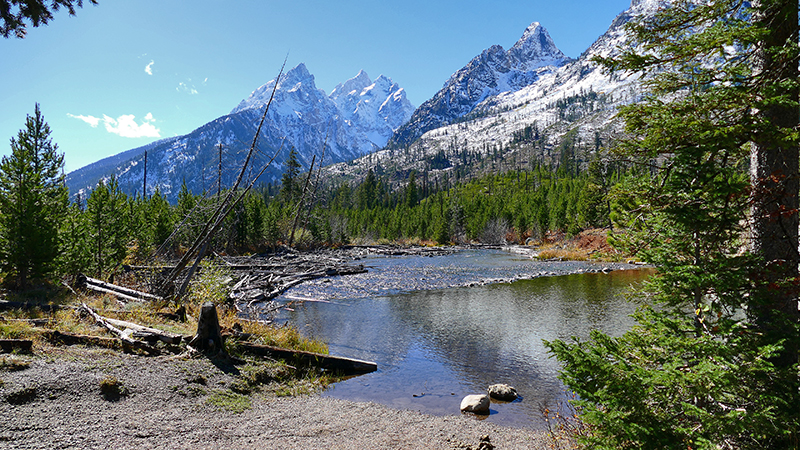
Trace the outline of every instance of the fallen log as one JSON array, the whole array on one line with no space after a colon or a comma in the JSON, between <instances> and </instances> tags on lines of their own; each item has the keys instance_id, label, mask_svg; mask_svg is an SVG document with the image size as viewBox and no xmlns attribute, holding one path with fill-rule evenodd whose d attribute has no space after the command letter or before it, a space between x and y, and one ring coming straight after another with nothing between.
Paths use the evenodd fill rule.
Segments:
<instances>
[{"instance_id":1,"label":"fallen log","mask_svg":"<svg viewBox=\"0 0 800 450\"><path fill-rule=\"evenodd\" d=\"M129 335L145 340L149 342L159 340L168 344L176 345L180 344L183 336L169 333L160 330L121 320L103 317L101 316L105 321L117 327L121 327L133 331Z\"/></svg>"},{"instance_id":2,"label":"fallen log","mask_svg":"<svg viewBox=\"0 0 800 450\"><path fill-rule=\"evenodd\" d=\"M126 342L118 338L78 334L63 332L56 330L45 329L41 331L41 335L44 339L53 344L72 345L80 345L100 347L116 350L122 350L130 353L134 348ZM164 349L174 354L179 354L184 350L179 346L166 346ZM152 355L150 352L146 354Z\"/></svg>"},{"instance_id":3,"label":"fallen log","mask_svg":"<svg viewBox=\"0 0 800 450\"><path fill-rule=\"evenodd\" d=\"M84 302L79 309L79 310L92 316L96 322L118 336L120 340L136 349L141 350L153 355L161 354L159 350L143 342L134 339L130 337L130 333L120 330L106 320L95 312L87 305Z\"/></svg>"},{"instance_id":4,"label":"fallen log","mask_svg":"<svg viewBox=\"0 0 800 450\"><path fill-rule=\"evenodd\" d=\"M0 322L11 322L22 323L32 325L38 327L44 327L54 322L50 319L6 319L0 316Z\"/></svg>"},{"instance_id":5,"label":"fallen log","mask_svg":"<svg viewBox=\"0 0 800 450\"><path fill-rule=\"evenodd\" d=\"M41 335L49 342L67 345L85 345L98 346L106 348L115 349L123 347L122 343L119 339L106 337L86 335L63 332L56 330L51 330L47 329L42 331Z\"/></svg>"},{"instance_id":6,"label":"fallen log","mask_svg":"<svg viewBox=\"0 0 800 450\"><path fill-rule=\"evenodd\" d=\"M128 301L144 302L151 301L163 301L162 297L139 291L129 288L112 284L80 274L77 280L77 285L100 292L111 294Z\"/></svg>"},{"instance_id":7,"label":"fallen log","mask_svg":"<svg viewBox=\"0 0 800 450\"><path fill-rule=\"evenodd\" d=\"M0 350L4 353L10 353L16 350L26 353L30 353L32 351L32 347L33 341L29 340L17 339L0 339Z\"/></svg>"},{"instance_id":8,"label":"fallen log","mask_svg":"<svg viewBox=\"0 0 800 450\"><path fill-rule=\"evenodd\" d=\"M237 346L242 352L257 356L283 359L295 361L299 361L304 364L318 367L328 371L340 373L346 375L351 375L369 373L377 370L377 363L338 356L327 355L311 352L302 351L244 342L238 342Z\"/></svg>"}]
</instances>

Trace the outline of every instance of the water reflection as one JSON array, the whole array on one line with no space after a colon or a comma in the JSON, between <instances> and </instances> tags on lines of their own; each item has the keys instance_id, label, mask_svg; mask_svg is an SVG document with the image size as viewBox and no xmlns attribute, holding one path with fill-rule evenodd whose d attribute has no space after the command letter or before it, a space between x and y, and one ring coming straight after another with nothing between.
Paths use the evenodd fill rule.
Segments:
<instances>
[{"instance_id":1,"label":"water reflection","mask_svg":"<svg viewBox=\"0 0 800 450\"><path fill-rule=\"evenodd\" d=\"M336 384L325 395L360 401L374 401L396 407L436 414L458 414L459 404L464 395L484 392L489 384L507 383L516 387L524 401L492 405L493 414L486 420L512 426L537 427L542 425L539 404L555 402L563 396L564 388L557 378L558 362L548 357L542 340L565 339L574 336L585 338L596 328L618 336L631 326L630 314L636 306L622 299L631 283L638 283L645 275L641 270L620 271L545 277L500 284L421 291L354 299L338 299L337 304L308 303L292 312L288 318L308 335L328 341L331 353L376 361L379 371ZM463 273L489 263L476 258L466 262L457 256L440 261L446 273ZM488 256L519 271L520 261L496 254ZM395 262L401 273L409 268Z\"/></svg>"}]
</instances>

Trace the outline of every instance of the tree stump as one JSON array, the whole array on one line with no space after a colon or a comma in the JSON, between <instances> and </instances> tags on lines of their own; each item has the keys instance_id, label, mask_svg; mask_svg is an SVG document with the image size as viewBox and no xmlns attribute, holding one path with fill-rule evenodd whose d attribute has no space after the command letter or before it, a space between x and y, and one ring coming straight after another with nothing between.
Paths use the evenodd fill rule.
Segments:
<instances>
[{"instance_id":1,"label":"tree stump","mask_svg":"<svg viewBox=\"0 0 800 450\"><path fill-rule=\"evenodd\" d=\"M200 314L198 320L198 326L196 334L188 344L198 350L206 352L221 353L225 352L215 303L207 302L202 305Z\"/></svg>"}]
</instances>

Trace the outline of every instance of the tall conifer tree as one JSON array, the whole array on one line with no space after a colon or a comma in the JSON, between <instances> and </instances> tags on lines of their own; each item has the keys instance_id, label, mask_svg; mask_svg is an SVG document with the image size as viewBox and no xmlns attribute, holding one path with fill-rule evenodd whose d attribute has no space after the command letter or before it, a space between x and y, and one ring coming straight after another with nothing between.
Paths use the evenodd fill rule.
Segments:
<instances>
[{"instance_id":1,"label":"tall conifer tree","mask_svg":"<svg viewBox=\"0 0 800 450\"><path fill-rule=\"evenodd\" d=\"M63 154L57 153L57 146L50 138L51 131L36 103L34 115L27 117L25 128L19 131L17 137L11 139L11 155L2 158L0 165L0 259L4 271L11 274L17 287L25 289L31 280L41 280L52 272L59 252L58 230L66 212L68 193L63 172Z\"/></svg>"},{"instance_id":2,"label":"tall conifer tree","mask_svg":"<svg viewBox=\"0 0 800 450\"><path fill-rule=\"evenodd\" d=\"M797 272L798 118L797 1L767 0L752 3L741 0L677 1L668 9L628 25L640 45L616 58L599 60L612 70L644 73L650 91L644 100L621 111L631 137L624 142L625 151L656 169L629 184L620 203L637 205L628 213L628 245L659 268L647 291L658 307L639 310L635 329L616 339L595 331L589 342L552 342L548 344L565 366L561 378L579 395L582 418L594 427L584 443L595 448L798 448L800 422L797 362Z\"/></svg>"}]
</instances>

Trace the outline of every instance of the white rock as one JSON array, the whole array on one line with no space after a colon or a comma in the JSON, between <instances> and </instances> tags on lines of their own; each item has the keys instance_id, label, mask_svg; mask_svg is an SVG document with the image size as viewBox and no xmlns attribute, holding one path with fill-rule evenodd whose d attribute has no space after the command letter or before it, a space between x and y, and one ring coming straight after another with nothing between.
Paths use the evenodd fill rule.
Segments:
<instances>
[{"instance_id":1,"label":"white rock","mask_svg":"<svg viewBox=\"0 0 800 450\"><path fill-rule=\"evenodd\" d=\"M460 408L462 412L470 412L478 414L489 414L489 409L490 401L488 395L468 395L462 400Z\"/></svg>"}]
</instances>

